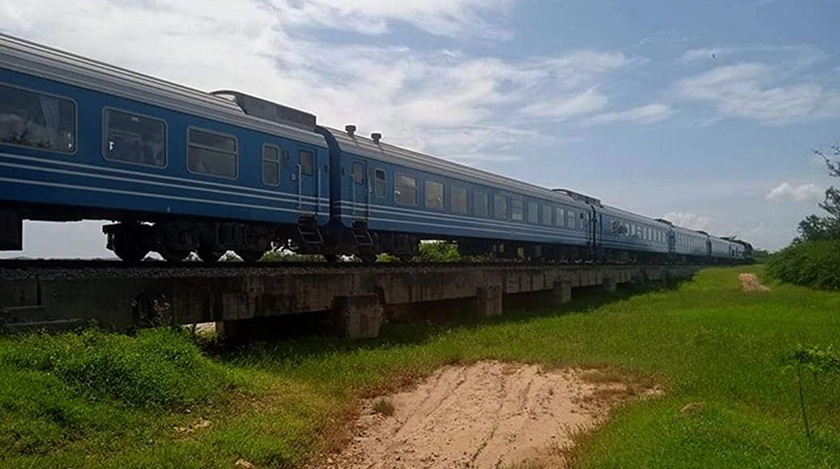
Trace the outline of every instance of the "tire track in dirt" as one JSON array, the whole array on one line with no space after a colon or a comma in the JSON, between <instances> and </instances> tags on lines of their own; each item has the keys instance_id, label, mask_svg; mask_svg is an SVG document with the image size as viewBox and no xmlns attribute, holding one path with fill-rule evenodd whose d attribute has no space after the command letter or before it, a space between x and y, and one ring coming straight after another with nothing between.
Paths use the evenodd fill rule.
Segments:
<instances>
[{"instance_id":1,"label":"tire track in dirt","mask_svg":"<svg viewBox=\"0 0 840 469\"><path fill-rule=\"evenodd\" d=\"M611 379L590 379L599 371L570 369L547 371L536 365L520 365L486 361L467 366L448 366L441 368L426 380L403 392L364 401L361 414L354 426L355 434L344 449L308 467L312 469L389 469L500 468L528 462L537 467L565 467L564 451L572 446L576 432L589 430L602 423L613 406L640 390ZM382 397L394 405L394 415L387 416L376 413L372 405ZM646 389L641 395L657 394Z\"/></svg>"}]
</instances>

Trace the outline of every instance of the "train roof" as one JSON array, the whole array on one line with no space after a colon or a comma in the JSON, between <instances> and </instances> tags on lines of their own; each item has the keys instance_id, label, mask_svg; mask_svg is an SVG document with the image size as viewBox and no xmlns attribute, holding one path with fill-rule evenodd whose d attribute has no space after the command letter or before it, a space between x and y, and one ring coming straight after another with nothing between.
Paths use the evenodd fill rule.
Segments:
<instances>
[{"instance_id":1,"label":"train roof","mask_svg":"<svg viewBox=\"0 0 840 469\"><path fill-rule=\"evenodd\" d=\"M289 123L273 122L261 116L251 116L236 102L198 90L101 62L3 34L0 34L0 67L10 70L114 95L157 106L249 128L313 144L325 145L323 138L314 131L314 125L307 130Z\"/></svg>"},{"instance_id":2,"label":"train roof","mask_svg":"<svg viewBox=\"0 0 840 469\"><path fill-rule=\"evenodd\" d=\"M601 205L601 212L615 216L619 216L628 219L641 223L647 223L653 225L665 225L661 228L665 229L670 225L658 219L649 217L612 206L606 205Z\"/></svg>"},{"instance_id":3,"label":"train roof","mask_svg":"<svg viewBox=\"0 0 840 469\"><path fill-rule=\"evenodd\" d=\"M395 146L382 142L380 138L377 143L372 139L360 135L355 132L351 133L333 128L325 128L328 132L334 136L342 150L357 155L433 173L443 176L456 178L466 176L473 180L497 187L503 190L512 191L538 198L578 206L587 204L576 200L564 193L556 192L546 188L516 180L443 159Z\"/></svg>"}]
</instances>

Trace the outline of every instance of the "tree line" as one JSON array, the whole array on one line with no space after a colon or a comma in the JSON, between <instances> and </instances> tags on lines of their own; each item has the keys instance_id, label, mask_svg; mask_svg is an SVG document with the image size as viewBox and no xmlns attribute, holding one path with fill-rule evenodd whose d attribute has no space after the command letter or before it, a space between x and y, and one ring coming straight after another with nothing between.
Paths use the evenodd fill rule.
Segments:
<instances>
[{"instance_id":1,"label":"tree line","mask_svg":"<svg viewBox=\"0 0 840 469\"><path fill-rule=\"evenodd\" d=\"M771 256L768 261L768 272L782 281L823 289L840 290L840 189L831 185L825 192L824 200L818 205L825 213L820 215L814 214L807 217L798 224L798 235L788 247ZM823 159L830 176L840 178L840 145L832 145L828 153L817 150L814 152Z\"/></svg>"}]
</instances>

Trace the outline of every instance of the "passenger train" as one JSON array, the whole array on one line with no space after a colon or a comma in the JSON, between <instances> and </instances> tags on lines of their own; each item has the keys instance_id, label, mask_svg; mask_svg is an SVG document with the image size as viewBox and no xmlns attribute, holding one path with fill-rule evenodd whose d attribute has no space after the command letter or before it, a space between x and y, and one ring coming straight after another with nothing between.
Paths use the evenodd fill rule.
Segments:
<instances>
[{"instance_id":1,"label":"passenger train","mask_svg":"<svg viewBox=\"0 0 840 469\"><path fill-rule=\"evenodd\" d=\"M0 34L0 250L22 250L22 220L69 221L92 219L113 221L103 228L109 249L126 262L137 262L153 251L169 261L183 261L194 251L204 262L214 262L231 249L246 261L256 261L268 250L281 245L303 254L322 254L328 261L349 254L371 263L382 252L407 260L416 254L421 240L453 240L463 254L564 261L619 261L732 263L749 261L752 249L750 244L676 226L666 220L649 218L603 204L599 199L564 189L551 190L383 143L380 133L364 138L351 125L342 130L319 126L314 115L234 91L206 93Z\"/></svg>"}]
</instances>

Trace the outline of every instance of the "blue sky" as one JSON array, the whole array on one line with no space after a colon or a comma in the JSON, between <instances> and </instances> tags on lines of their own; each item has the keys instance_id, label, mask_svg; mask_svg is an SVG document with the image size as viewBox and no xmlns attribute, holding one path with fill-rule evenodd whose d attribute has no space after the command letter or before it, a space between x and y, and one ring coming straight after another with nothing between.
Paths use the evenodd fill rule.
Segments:
<instances>
[{"instance_id":1,"label":"blue sky","mask_svg":"<svg viewBox=\"0 0 840 469\"><path fill-rule=\"evenodd\" d=\"M181 0L174 5L154 0L42 0L35 2L0 0L1 31L206 90L234 88L313 112L323 124L338 126L354 122L364 134L380 130L387 141L548 187L565 187L598 196L606 203L722 235L737 235L764 248L776 249L789 243L799 219L815 211L825 187L833 182L810 151L840 141L840 28L840 2L777 0L630 1L580 0L547 1L417 0ZM107 256L98 223L66 224L26 224L26 256Z\"/></svg>"}]
</instances>

